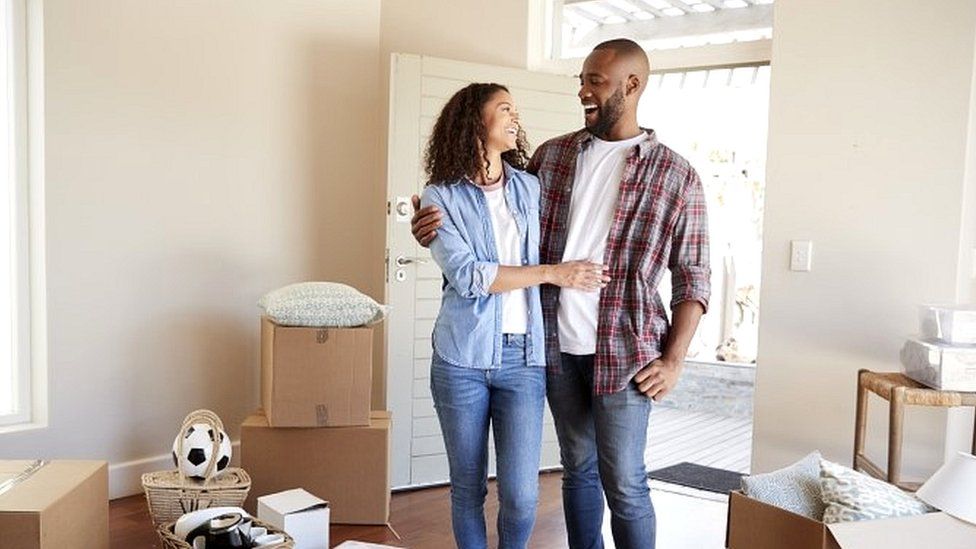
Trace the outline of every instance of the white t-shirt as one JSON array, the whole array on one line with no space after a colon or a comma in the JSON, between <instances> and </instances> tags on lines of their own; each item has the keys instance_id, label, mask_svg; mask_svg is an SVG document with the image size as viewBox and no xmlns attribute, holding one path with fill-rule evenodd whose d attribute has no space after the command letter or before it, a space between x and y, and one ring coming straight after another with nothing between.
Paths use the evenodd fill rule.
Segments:
<instances>
[{"instance_id":1,"label":"white t-shirt","mask_svg":"<svg viewBox=\"0 0 976 549\"><path fill-rule=\"evenodd\" d=\"M503 184L498 184L491 187L482 187L488 206L500 265L513 266L522 266L521 245L521 240L517 224L507 203ZM524 288L502 293L502 333L517 334L527 334L527 296Z\"/></svg>"},{"instance_id":2,"label":"white t-shirt","mask_svg":"<svg viewBox=\"0 0 976 549\"><path fill-rule=\"evenodd\" d=\"M569 215L569 228L562 261L588 260L603 264L606 243L616 208L620 183L627 157L633 148L648 137L644 132L628 140L609 142L594 137L578 157ZM558 321L560 348L562 352L577 355L594 354L596 349L597 321L600 293L564 288L559 293Z\"/></svg>"}]
</instances>

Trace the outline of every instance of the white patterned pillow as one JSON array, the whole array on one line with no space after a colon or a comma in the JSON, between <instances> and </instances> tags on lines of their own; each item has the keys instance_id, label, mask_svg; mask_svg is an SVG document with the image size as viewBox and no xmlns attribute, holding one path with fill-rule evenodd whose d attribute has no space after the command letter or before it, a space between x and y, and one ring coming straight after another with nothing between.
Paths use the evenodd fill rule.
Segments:
<instances>
[{"instance_id":1,"label":"white patterned pillow","mask_svg":"<svg viewBox=\"0 0 976 549\"><path fill-rule=\"evenodd\" d=\"M386 308L357 290L345 284L326 282L306 282L288 285L268 293L259 300L258 304L275 323L285 326L328 327L352 327L378 322L386 316Z\"/></svg>"},{"instance_id":2,"label":"white patterned pillow","mask_svg":"<svg viewBox=\"0 0 976 549\"><path fill-rule=\"evenodd\" d=\"M826 507L823 518L824 523L848 522L924 514L935 510L914 496L892 485L833 462L821 460L821 484L822 494Z\"/></svg>"},{"instance_id":3,"label":"white patterned pillow","mask_svg":"<svg viewBox=\"0 0 976 549\"><path fill-rule=\"evenodd\" d=\"M772 472L742 477L741 483L744 494L751 498L819 521L824 514L824 503L821 497L820 474L821 454L815 451L790 466Z\"/></svg>"}]
</instances>

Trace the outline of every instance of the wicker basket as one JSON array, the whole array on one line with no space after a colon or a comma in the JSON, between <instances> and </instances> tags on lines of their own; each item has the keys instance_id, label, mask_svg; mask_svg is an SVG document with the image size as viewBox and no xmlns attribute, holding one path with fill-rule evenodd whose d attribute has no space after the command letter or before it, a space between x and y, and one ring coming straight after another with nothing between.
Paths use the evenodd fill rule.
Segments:
<instances>
[{"instance_id":1,"label":"wicker basket","mask_svg":"<svg viewBox=\"0 0 976 549\"><path fill-rule=\"evenodd\" d=\"M161 525L157 528L157 532L163 543L163 549L192 549L191 545L174 534L175 521L171 521ZM259 520L252 519L252 527L262 527L266 529L269 534L281 534L285 536L285 541L279 544L268 546L268 549L293 549L295 545L294 539L290 537L287 533Z\"/></svg>"},{"instance_id":2,"label":"wicker basket","mask_svg":"<svg viewBox=\"0 0 976 549\"><path fill-rule=\"evenodd\" d=\"M239 468L227 468L218 475L212 475L217 459L211 459L208 467L206 480L198 480L186 477L180 466L175 470L147 473L142 476L142 485L147 498L150 514L155 526L174 521L184 514L201 509L222 506L242 507L250 489L251 479L245 471ZM199 423L207 424L217 432L223 431L223 424L217 415L208 410L196 410L185 417L181 433L185 433L192 424ZM219 437L215 437L212 455L216 457L219 447ZM183 456L182 446L184 437L180 435L178 445L178 455Z\"/></svg>"}]
</instances>

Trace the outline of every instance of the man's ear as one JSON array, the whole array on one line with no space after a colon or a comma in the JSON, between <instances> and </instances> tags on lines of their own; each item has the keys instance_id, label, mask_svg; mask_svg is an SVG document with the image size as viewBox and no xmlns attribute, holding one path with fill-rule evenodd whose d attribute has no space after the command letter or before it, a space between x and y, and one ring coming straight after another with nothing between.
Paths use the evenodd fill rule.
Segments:
<instances>
[{"instance_id":1,"label":"man's ear","mask_svg":"<svg viewBox=\"0 0 976 549\"><path fill-rule=\"evenodd\" d=\"M639 77L634 74L630 74L627 79L626 91L628 95L639 92L641 86L641 82Z\"/></svg>"}]
</instances>

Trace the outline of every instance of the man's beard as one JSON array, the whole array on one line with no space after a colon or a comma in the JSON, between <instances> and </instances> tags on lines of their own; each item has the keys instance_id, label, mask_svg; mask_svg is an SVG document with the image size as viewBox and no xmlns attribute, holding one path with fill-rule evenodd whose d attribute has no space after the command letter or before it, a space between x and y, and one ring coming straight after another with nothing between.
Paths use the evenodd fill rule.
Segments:
<instances>
[{"instance_id":1,"label":"man's beard","mask_svg":"<svg viewBox=\"0 0 976 549\"><path fill-rule=\"evenodd\" d=\"M624 112L624 96L622 88L616 91L604 104L599 107L597 118L591 125L587 125L586 129L593 135L601 139L606 140L612 127L620 120Z\"/></svg>"}]
</instances>

